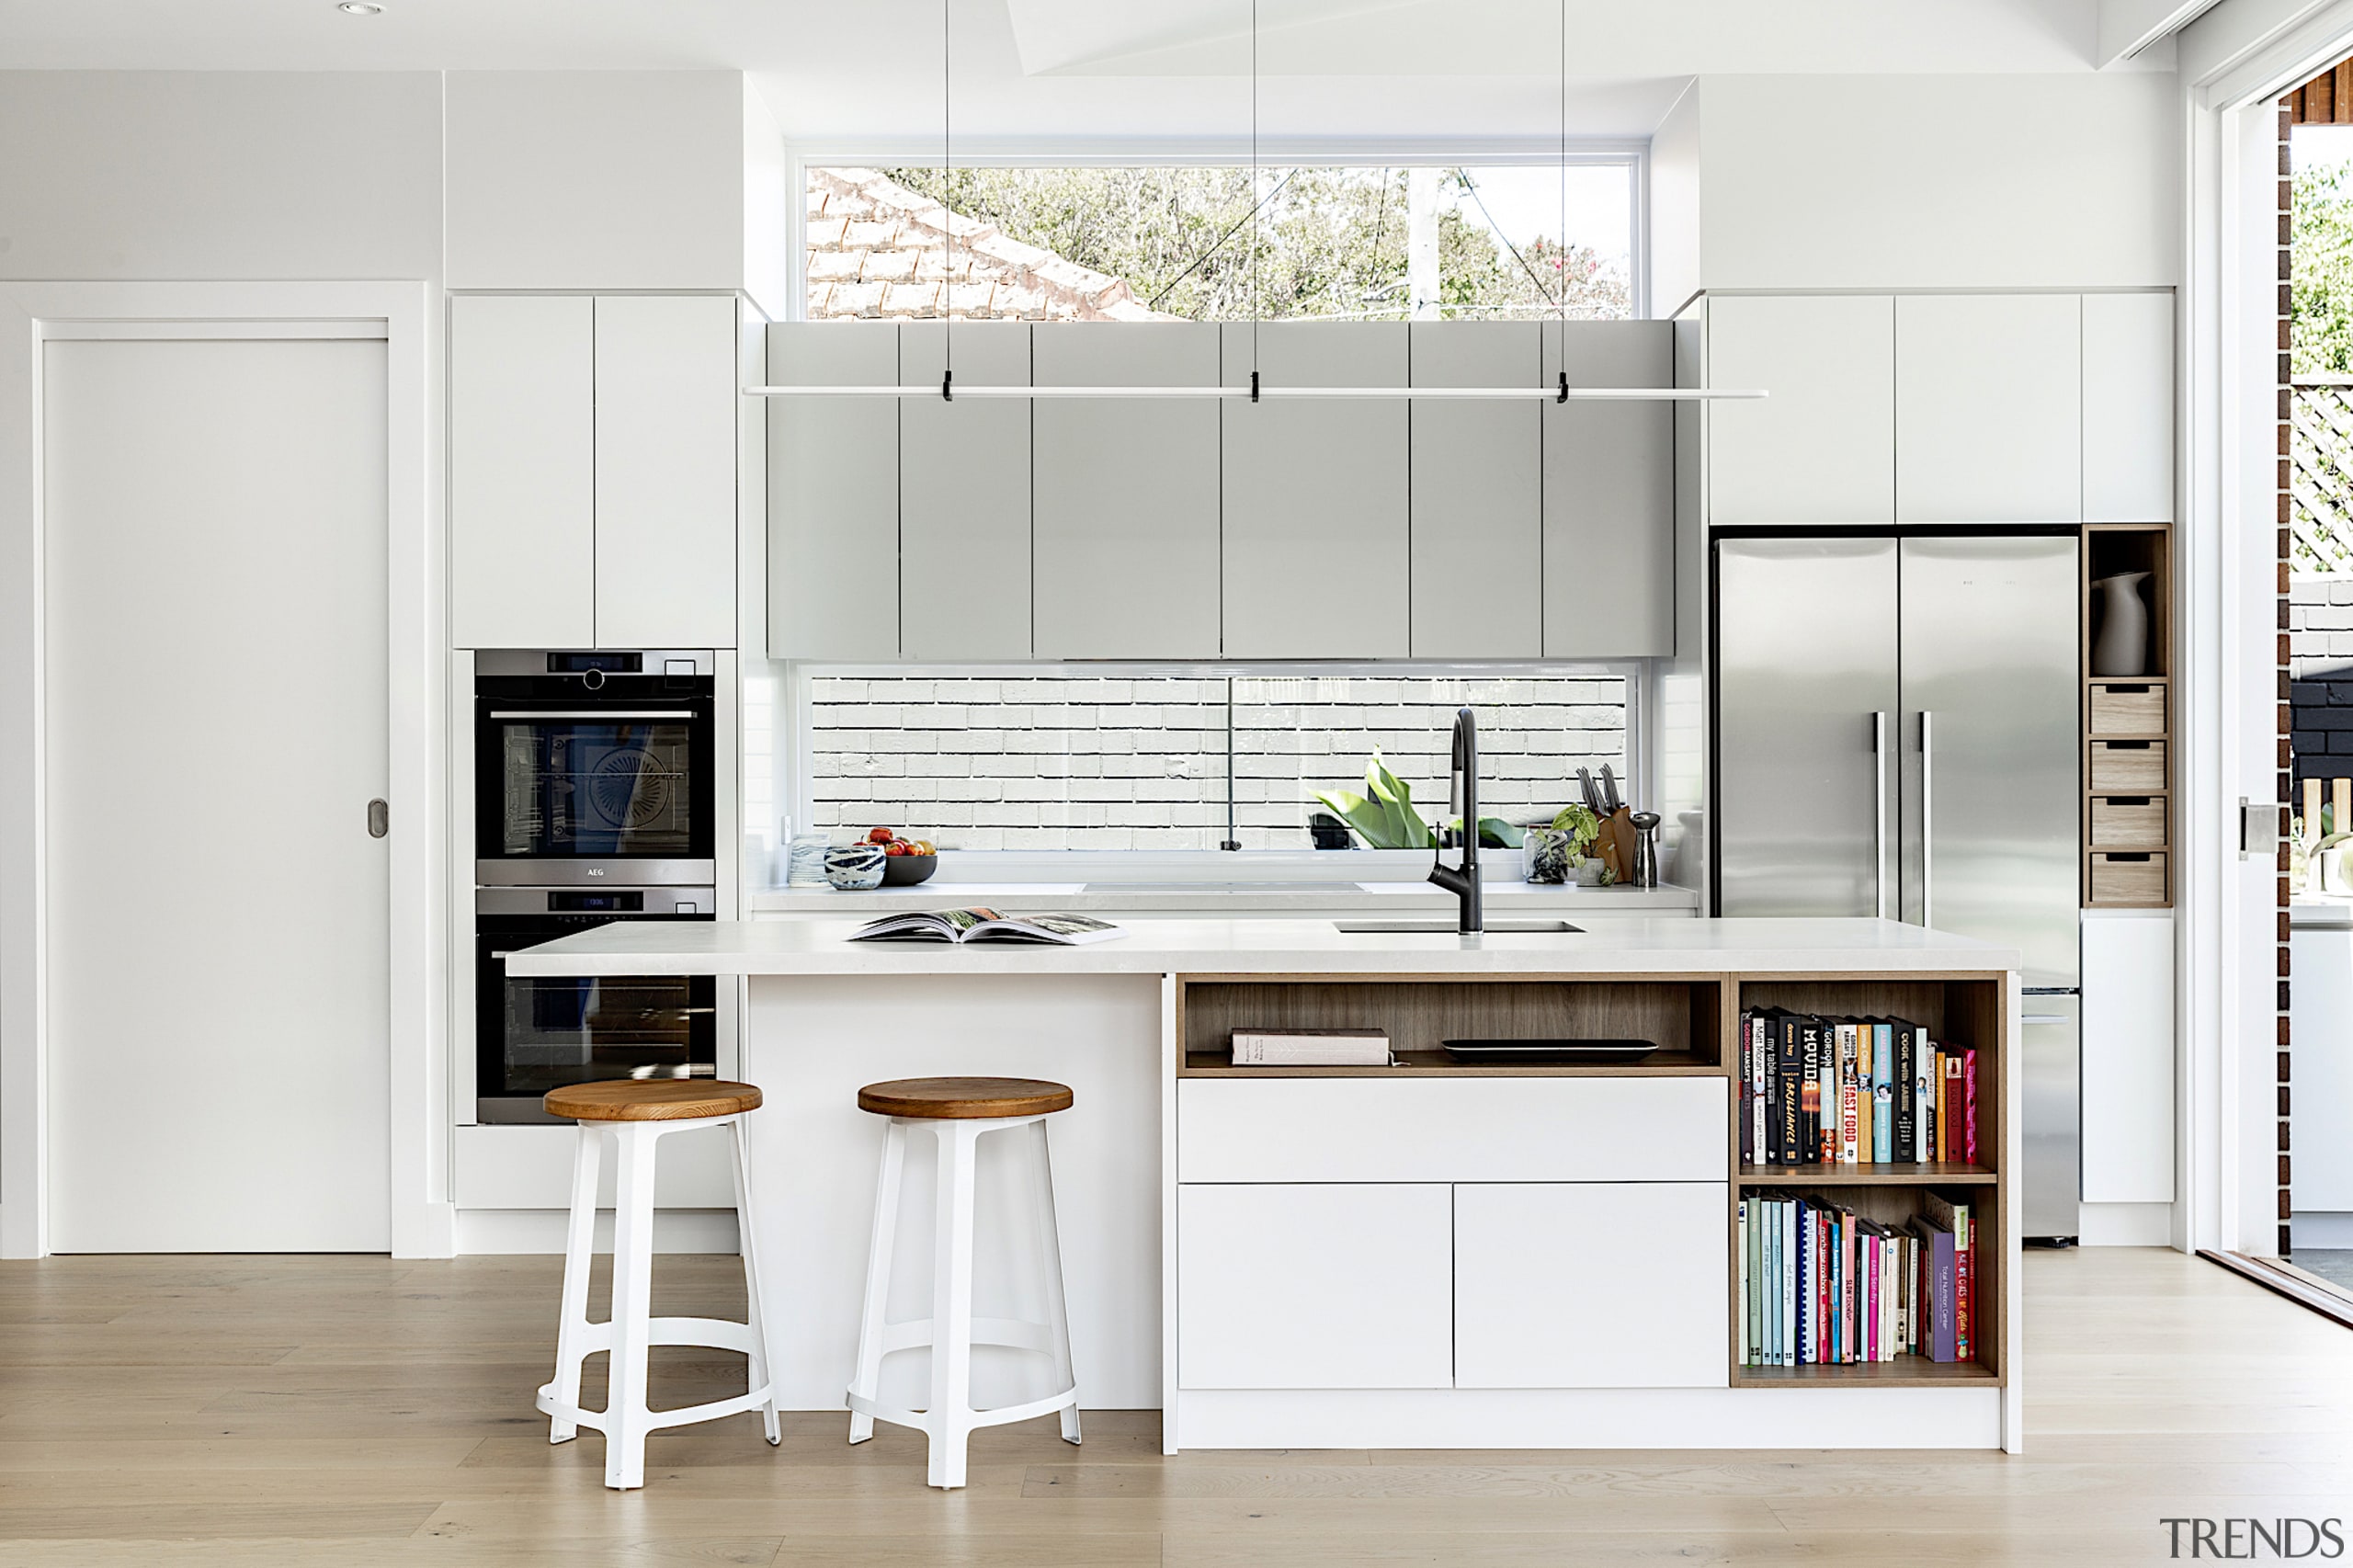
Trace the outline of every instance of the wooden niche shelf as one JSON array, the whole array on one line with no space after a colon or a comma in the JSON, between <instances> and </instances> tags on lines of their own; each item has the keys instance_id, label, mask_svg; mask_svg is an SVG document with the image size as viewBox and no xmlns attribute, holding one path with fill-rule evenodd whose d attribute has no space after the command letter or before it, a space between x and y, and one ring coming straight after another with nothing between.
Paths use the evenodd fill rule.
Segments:
<instances>
[{"instance_id":1,"label":"wooden niche shelf","mask_svg":"<svg viewBox=\"0 0 2353 1568\"><path fill-rule=\"evenodd\" d=\"M1740 983L1733 1028L1740 1008L1777 1007L1834 1020L1894 1017L1923 1026L1935 1044L1977 1050L1977 1162L1773 1165L1742 1163L1733 1190L1731 1278L1734 1280L1732 1387L1945 1387L1971 1383L2002 1385L2006 1380L2004 1343L2011 1191L2002 1159L2007 1048L2003 975L1932 982L1870 976L1749 980ZM1739 1364L1745 1305L1737 1290L1743 1259L1737 1205L1742 1198L1792 1197L1846 1210L1902 1232L1933 1191L1970 1206L1975 1237L1972 1356L1966 1360L1940 1364L1921 1354L1902 1354L1891 1361L1780 1366ZM1732 1131L1733 1148L1739 1149L1739 1129Z\"/></svg>"},{"instance_id":2,"label":"wooden niche shelf","mask_svg":"<svg viewBox=\"0 0 2353 1568\"><path fill-rule=\"evenodd\" d=\"M1180 992L1178 1025L1186 1050L1180 1077L1392 1077L1409 1073L1456 1076L1711 1075L1721 1073L1725 985L1718 980L1663 980L1654 976L1582 976L1574 980L1473 979L1404 975L1366 981L1188 978ZM1393 1066L1233 1066L1231 1041L1236 1028L1302 1029L1377 1028L1389 1037ZM1637 1064L1468 1064L1454 1062L1441 1049L1447 1039L1650 1039L1661 1048Z\"/></svg>"},{"instance_id":3,"label":"wooden niche shelf","mask_svg":"<svg viewBox=\"0 0 2353 1568\"><path fill-rule=\"evenodd\" d=\"M2085 527L2083 543L2082 668L2085 672L2081 773L2084 799L2081 836L2085 848L2082 898L2086 907L2169 907L2173 898L2173 827L2178 704L2173 664L2171 529L2164 524L2091 524ZM2105 596L2094 586L2102 578L2131 571L2149 574L2139 591L2149 616L2149 653L2145 674L2127 676L2093 675L2093 653L2105 625Z\"/></svg>"}]
</instances>

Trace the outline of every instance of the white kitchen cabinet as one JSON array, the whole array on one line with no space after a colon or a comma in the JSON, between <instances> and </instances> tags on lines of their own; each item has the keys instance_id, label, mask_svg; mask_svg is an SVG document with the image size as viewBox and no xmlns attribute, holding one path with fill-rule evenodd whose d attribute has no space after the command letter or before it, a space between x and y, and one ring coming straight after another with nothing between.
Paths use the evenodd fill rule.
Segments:
<instances>
[{"instance_id":1,"label":"white kitchen cabinet","mask_svg":"<svg viewBox=\"0 0 2353 1568\"><path fill-rule=\"evenodd\" d=\"M1543 656L1542 460L1540 405L1532 400L1423 400L1411 410L1412 655L1416 658L1531 658ZM1542 324L1535 322L1427 322L1409 324L1412 386L1514 387L1539 384L1542 370Z\"/></svg>"},{"instance_id":2,"label":"white kitchen cabinet","mask_svg":"<svg viewBox=\"0 0 2353 1568\"><path fill-rule=\"evenodd\" d=\"M1032 404L1029 401L943 398L937 395L906 399L899 404L899 653L918 661L1027 659L1032 654L1031 440ZM904 385L938 388L952 347L955 386L1028 386L1030 380L1030 326L1021 322L971 322L953 325L926 321L900 327L900 376Z\"/></svg>"},{"instance_id":3,"label":"white kitchen cabinet","mask_svg":"<svg viewBox=\"0 0 2353 1568\"><path fill-rule=\"evenodd\" d=\"M1908 523L2063 523L2079 521L2083 511L2082 353L2081 300L2075 294L1904 295L1896 299L1896 521Z\"/></svg>"},{"instance_id":4,"label":"white kitchen cabinet","mask_svg":"<svg viewBox=\"0 0 2353 1568\"><path fill-rule=\"evenodd\" d=\"M786 396L767 400L768 645L771 657L888 661L899 656L899 500L900 399ZM896 385L899 381L899 327L890 324L821 322L772 324L767 333L768 380L774 385Z\"/></svg>"},{"instance_id":5,"label":"white kitchen cabinet","mask_svg":"<svg viewBox=\"0 0 2353 1568\"><path fill-rule=\"evenodd\" d=\"M2169 1203L2175 1199L2174 1140L2175 1131L2174 925L2171 911L2084 911L2081 922L2082 1200L2086 1203ZM2028 997L2025 1011L2036 1013L2038 998Z\"/></svg>"},{"instance_id":6,"label":"white kitchen cabinet","mask_svg":"<svg viewBox=\"0 0 2353 1568\"><path fill-rule=\"evenodd\" d=\"M1574 401L1540 403L1542 430L1542 653L1547 658L1669 657L1675 649L1675 405L1666 403ZM1577 322L1545 326L1542 376L1551 383L1564 370L1572 387L1665 387L1674 385L1673 324L1662 321Z\"/></svg>"},{"instance_id":7,"label":"white kitchen cabinet","mask_svg":"<svg viewBox=\"0 0 2353 1568\"><path fill-rule=\"evenodd\" d=\"M2089 294L2082 297L2084 520L2087 522L2170 522L2174 519L2175 424L2174 295L2166 291Z\"/></svg>"},{"instance_id":8,"label":"white kitchen cabinet","mask_svg":"<svg viewBox=\"0 0 2353 1568\"><path fill-rule=\"evenodd\" d=\"M1222 652L1234 658L1403 658L1410 653L1410 528L1406 496L1408 412L1400 400L1233 400L1222 403L1223 528ZM1222 339L1224 384L1247 388L1255 363L1264 386L1404 386L1407 374L1407 327L1404 323L1312 322L1226 324Z\"/></svg>"},{"instance_id":9,"label":"white kitchen cabinet","mask_svg":"<svg viewBox=\"0 0 2353 1568\"><path fill-rule=\"evenodd\" d=\"M1033 413L1035 471L1033 515L1035 653L1044 659L1212 658L1220 653L1221 547L1218 409L1212 399L1057 399L1038 403ZM1218 327L1203 323L1048 323L1032 327L1033 377L1036 386L1216 386L1219 373Z\"/></svg>"},{"instance_id":10,"label":"white kitchen cabinet","mask_svg":"<svg viewBox=\"0 0 2353 1568\"><path fill-rule=\"evenodd\" d=\"M1451 1190L1447 1185L1310 1185L1184 1186L1177 1192L1177 1383L1187 1389L1440 1389L1452 1384Z\"/></svg>"},{"instance_id":11,"label":"white kitchen cabinet","mask_svg":"<svg viewBox=\"0 0 2353 1568\"><path fill-rule=\"evenodd\" d=\"M450 638L460 648L595 646L596 409L594 300L585 296L456 296L450 300Z\"/></svg>"},{"instance_id":12,"label":"white kitchen cabinet","mask_svg":"<svg viewBox=\"0 0 2353 1568\"><path fill-rule=\"evenodd\" d=\"M1454 1383L1465 1389L1524 1389L1728 1386L1727 1186L1723 1183L1461 1184L1454 1187Z\"/></svg>"},{"instance_id":13,"label":"white kitchen cabinet","mask_svg":"<svg viewBox=\"0 0 2353 1568\"><path fill-rule=\"evenodd\" d=\"M1895 301L1889 295L1850 296L1715 296L1706 302L1707 383L1715 387L1765 390L1765 400L1716 403L1706 409L1710 516L1716 524L1884 524L1895 517Z\"/></svg>"},{"instance_id":14,"label":"white kitchen cabinet","mask_svg":"<svg viewBox=\"0 0 2353 1568\"><path fill-rule=\"evenodd\" d=\"M736 580L737 301L731 295L598 297L595 301L596 406L595 437L596 640L600 646L723 648L735 645Z\"/></svg>"}]
</instances>

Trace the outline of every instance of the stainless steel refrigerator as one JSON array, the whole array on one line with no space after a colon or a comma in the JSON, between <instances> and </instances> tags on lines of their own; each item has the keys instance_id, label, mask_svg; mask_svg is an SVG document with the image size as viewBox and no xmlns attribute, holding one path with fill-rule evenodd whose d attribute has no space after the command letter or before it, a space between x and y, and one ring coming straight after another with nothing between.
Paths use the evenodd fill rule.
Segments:
<instances>
[{"instance_id":1,"label":"stainless steel refrigerator","mask_svg":"<svg viewBox=\"0 0 2353 1568\"><path fill-rule=\"evenodd\" d=\"M2020 949L2024 968L2022 1236L2075 1236L2080 1197L2079 981L2079 577L2076 530L1882 528L1822 533L1725 529L1713 543L1713 790L1715 907L1722 915L1884 916L1995 941Z\"/></svg>"}]
</instances>

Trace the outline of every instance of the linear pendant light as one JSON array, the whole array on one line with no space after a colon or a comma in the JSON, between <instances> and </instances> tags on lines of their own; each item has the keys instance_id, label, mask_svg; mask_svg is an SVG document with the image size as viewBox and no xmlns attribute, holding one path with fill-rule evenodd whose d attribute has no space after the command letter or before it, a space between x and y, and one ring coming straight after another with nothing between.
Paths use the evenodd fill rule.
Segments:
<instances>
[{"instance_id":1,"label":"linear pendant light","mask_svg":"<svg viewBox=\"0 0 2353 1568\"><path fill-rule=\"evenodd\" d=\"M1252 366L1247 385L1078 386L955 386L952 369L953 275L953 219L947 203L945 175L950 172L952 78L949 25L952 0L942 0L943 176L942 224L947 235L948 276L943 285L943 324L949 339L947 368L938 385L745 385L742 393L761 398L816 397L1067 400L1233 400L1236 401L1406 399L1415 401L1700 402L1763 399L1766 390L1670 387L1572 387L1563 368L1553 383L1495 387L1363 386L1286 386L1264 384L1256 366L1258 237L1256 205L1252 212ZM1566 244L1567 116L1567 6L1561 0L1560 146L1562 190L1562 247ZM1251 49L1252 198L1257 199L1258 19L1253 0ZM1565 264L1556 265L1555 314L1565 342Z\"/></svg>"}]
</instances>

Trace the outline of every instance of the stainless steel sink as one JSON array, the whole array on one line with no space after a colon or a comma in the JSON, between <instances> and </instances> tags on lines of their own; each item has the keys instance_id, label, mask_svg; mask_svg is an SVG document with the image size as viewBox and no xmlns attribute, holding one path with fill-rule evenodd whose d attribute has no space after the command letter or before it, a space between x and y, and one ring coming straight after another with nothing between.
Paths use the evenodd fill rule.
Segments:
<instances>
[{"instance_id":1,"label":"stainless steel sink","mask_svg":"<svg viewBox=\"0 0 2353 1568\"><path fill-rule=\"evenodd\" d=\"M1368 918L1333 922L1337 931L1353 934L1416 933L1454 934L1459 929L1458 918L1434 916L1416 918ZM1567 934L1582 932L1583 927L1558 918L1506 918L1486 920L1483 930L1488 934Z\"/></svg>"}]
</instances>

